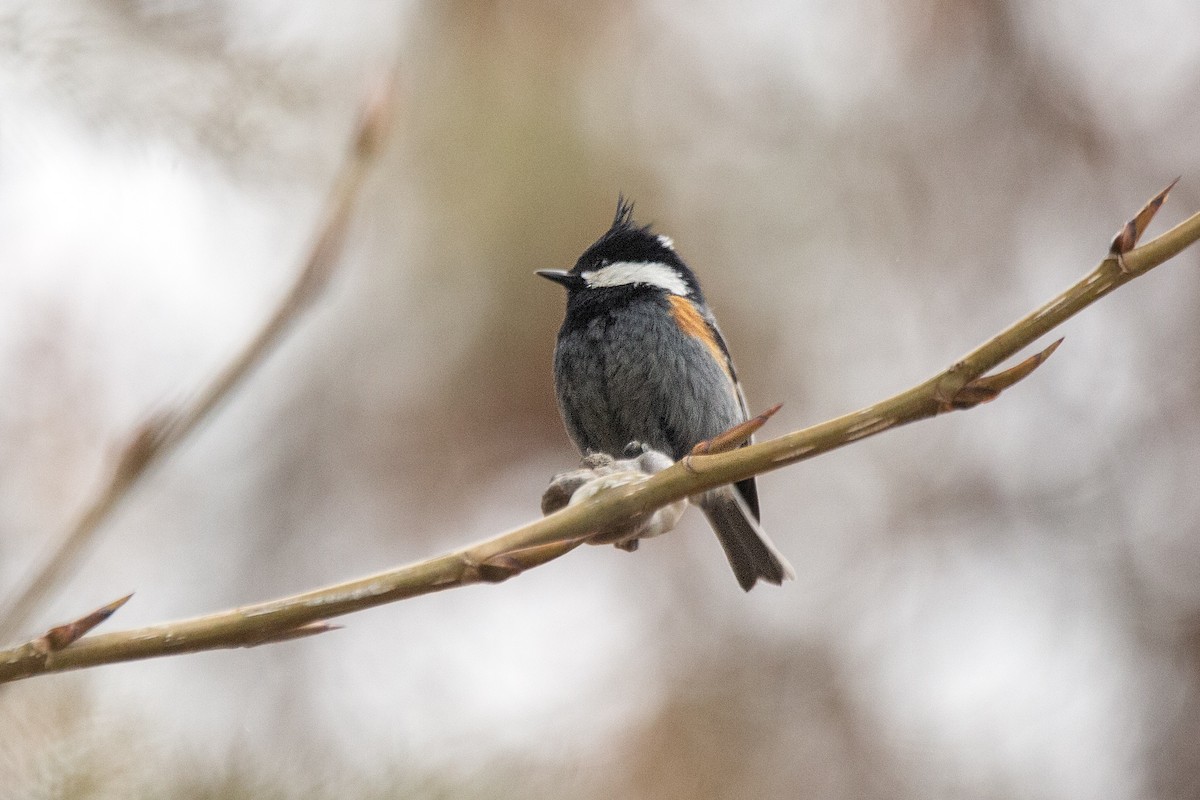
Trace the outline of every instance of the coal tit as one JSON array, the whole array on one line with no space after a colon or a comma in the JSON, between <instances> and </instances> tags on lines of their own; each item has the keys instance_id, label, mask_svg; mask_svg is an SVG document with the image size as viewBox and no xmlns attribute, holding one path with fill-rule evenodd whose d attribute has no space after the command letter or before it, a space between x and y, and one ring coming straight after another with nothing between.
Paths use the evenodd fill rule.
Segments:
<instances>
[{"instance_id":1,"label":"coal tit","mask_svg":"<svg viewBox=\"0 0 1200 800\"><path fill-rule=\"evenodd\" d=\"M555 348L554 367L558 406L571 440L582 453L603 453L619 457L633 441L680 459L698 443L711 438L748 419L744 396L726 345L695 276L676 252L672 240L632 221L632 204L620 198L611 228L584 252L570 271L542 270L536 274L563 285L567 291L566 313ZM792 568L761 529L755 479L751 478L693 497L710 522L743 589L748 590L760 579L776 584L795 577Z\"/></svg>"}]
</instances>

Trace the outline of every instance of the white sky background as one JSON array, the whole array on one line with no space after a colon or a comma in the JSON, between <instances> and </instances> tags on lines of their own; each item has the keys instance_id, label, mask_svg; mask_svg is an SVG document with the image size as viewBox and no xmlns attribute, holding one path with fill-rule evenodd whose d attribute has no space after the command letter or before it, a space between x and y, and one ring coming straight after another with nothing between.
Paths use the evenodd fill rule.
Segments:
<instances>
[{"instance_id":1,"label":"white sky background","mask_svg":"<svg viewBox=\"0 0 1200 800\"><path fill-rule=\"evenodd\" d=\"M280 352L176 459L155 472L115 517L39 625L138 591L110 626L135 626L310 588L444 550L529 520L548 476L572 463L554 416L535 417L545 439L471 437L464 391L502 395L489 372L458 382L481 338L524 342L549 394L549 353L562 299L527 277L534 268L566 264L602 230L617 190L635 193L640 216L671 235L703 278L757 402L788 401L777 433L868 403L924 377L1083 274L1128 215L1177 173L1185 176L1163 216L1173 223L1198 206L1196 6L1151 2L1125 17L1100 2L1010 3L1006 32L1024 49L1015 69L988 48L996 30L965 4L779 3L619 4L588 12L520 5L430 12L389 3L198 4L10 3L0 10L0 581L8 587L87 495L124 432L147 412L184 396L236 349L288 284L371 77L398 50L407 69L406 105L333 287ZM681 677L739 642L745 663L805 648L828 654L836 688L895 796L1132 798L1160 788L1161 740L1196 701L1186 634L1200 607L1193 476L1200 423L1194 413L1196 258L1189 254L1088 310L1064 329L1068 343L1036 377L993 405L905 430L763 480L767 525L799 570L797 584L740 595L701 523L629 555L592 548L504 585L452 592L354 616L341 632L279 647L163 660L28 681L0 692L0 718L34 744L0 759L0 779L44 786L47 764L100 761L114 729L131 762L102 771L101 787L147 793L166 769L278 762L280 779L313 789L325 776L468 774L494 763L554 764L585 784L681 690ZM779 734L759 793L804 793ZM82 698L86 721L54 727L36 709L63 693ZM578 162L527 139L542 124L575 132ZM810 722L771 716L772 697L750 696L763 729L802 736ZM469 432L436 448L407 429ZM470 108L491 85L498 109Z\"/></svg>"}]
</instances>

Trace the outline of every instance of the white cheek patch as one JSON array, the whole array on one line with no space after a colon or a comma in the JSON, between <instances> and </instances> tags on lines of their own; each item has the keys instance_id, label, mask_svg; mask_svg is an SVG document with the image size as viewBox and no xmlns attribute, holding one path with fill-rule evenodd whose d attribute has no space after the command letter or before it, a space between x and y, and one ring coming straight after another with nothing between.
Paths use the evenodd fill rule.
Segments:
<instances>
[{"instance_id":1,"label":"white cheek patch","mask_svg":"<svg viewBox=\"0 0 1200 800\"><path fill-rule=\"evenodd\" d=\"M585 271L580 274L589 288L610 287L639 284L653 286L679 296L687 297L690 293L687 283L674 268L659 262L615 262L594 271Z\"/></svg>"}]
</instances>

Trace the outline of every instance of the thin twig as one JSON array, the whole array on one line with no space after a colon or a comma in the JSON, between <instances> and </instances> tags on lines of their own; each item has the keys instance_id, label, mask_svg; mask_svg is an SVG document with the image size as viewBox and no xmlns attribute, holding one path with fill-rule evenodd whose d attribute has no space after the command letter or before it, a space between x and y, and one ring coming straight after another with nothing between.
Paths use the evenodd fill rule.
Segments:
<instances>
[{"instance_id":1,"label":"thin twig","mask_svg":"<svg viewBox=\"0 0 1200 800\"><path fill-rule=\"evenodd\" d=\"M1067 291L977 348L951 367L910 390L856 412L775 439L721 453L692 455L639 483L614 488L500 536L419 563L302 594L191 619L134 630L87 636L50 654L30 643L0 651L0 683L51 672L195 651L248 646L322 631L327 619L393 601L473 583L499 581L565 553L592 535L685 497L814 456L907 423L976 404L1031 374L1057 346L1057 342L1014 368L989 377L984 374L1107 293L1171 258L1200 239L1200 212L1142 247L1123 252L1120 265L1114 252Z\"/></svg>"},{"instance_id":2,"label":"thin twig","mask_svg":"<svg viewBox=\"0 0 1200 800\"><path fill-rule=\"evenodd\" d=\"M294 283L256 335L245 346L242 351L184 406L170 412L159 412L141 425L129 438L108 479L77 519L50 547L30 576L0 606L0 642L15 635L55 586L59 585L69 574L96 531L147 472L149 467L167 457L217 408L272 351L303 312L321 292L336 265L356 197L380 149L394 97L393 84L383 84L366 105L355 132L353 144L330 191L313 245Z\"/></svg>"}]
</instances>

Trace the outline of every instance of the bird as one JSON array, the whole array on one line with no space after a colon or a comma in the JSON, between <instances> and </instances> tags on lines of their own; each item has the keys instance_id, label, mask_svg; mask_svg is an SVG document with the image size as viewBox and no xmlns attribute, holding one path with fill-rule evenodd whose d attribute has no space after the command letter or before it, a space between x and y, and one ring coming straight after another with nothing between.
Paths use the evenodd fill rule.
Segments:
<instances>
[{"instance_id":1,"label":"bird","mask_svg":"<svg viewBox=\"0 0 1200 800\"><path fill-rule=\"evenodd\" d=\"M539 270L535 273L566 288L566 311L553 354L557 405L570 439L583 455L599 453L619 456L638 443L679 460L699 444L749 419L745 397L727 346L695 275L679 255L671 238L633 220L633 203L620 195L611 227L584 251L570 270ZM796 576L792 567L761 528L756 481L753 477L693 497L717 535L740 586L748 592L759 579L777 585Z\"/></svg>"}]
</instances>

